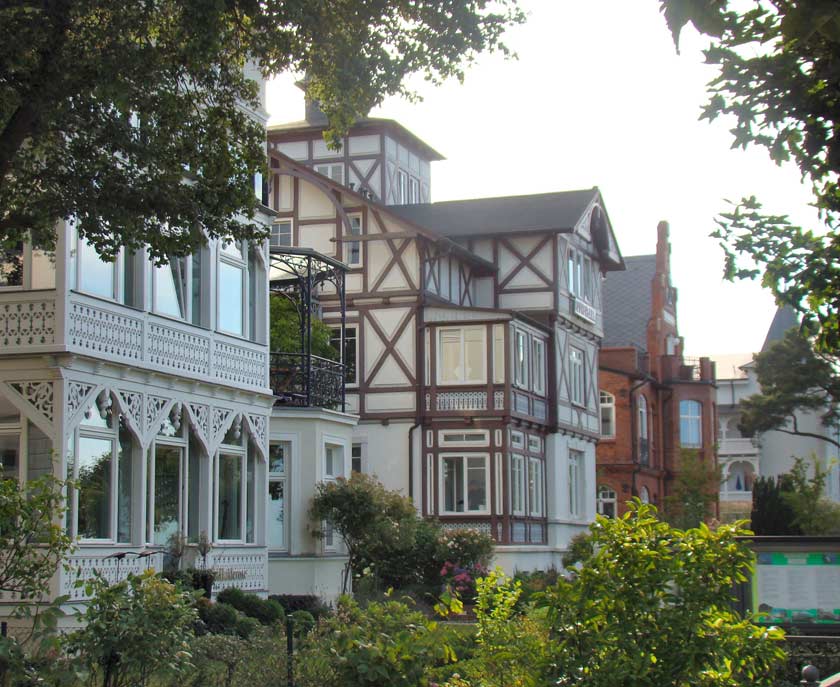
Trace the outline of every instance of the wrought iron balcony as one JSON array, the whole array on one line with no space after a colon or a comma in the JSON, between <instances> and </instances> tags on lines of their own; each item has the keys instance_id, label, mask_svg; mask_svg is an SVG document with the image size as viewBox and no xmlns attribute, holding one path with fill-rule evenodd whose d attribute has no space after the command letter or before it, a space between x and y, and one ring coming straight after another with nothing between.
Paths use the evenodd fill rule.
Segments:
<instances>
[{"instance_id":1,"label":"wrought iron balcony","mask_svg":"<svg viewBox=\"0 0 840 687\"><path fill-rule=\"evenodd\" d=\"M345 365L339 362L313 355L294 353L272 352L270 356L270 384L279 405L299 407L318 407L345 411Z\"/></svg>"}]
</instances>

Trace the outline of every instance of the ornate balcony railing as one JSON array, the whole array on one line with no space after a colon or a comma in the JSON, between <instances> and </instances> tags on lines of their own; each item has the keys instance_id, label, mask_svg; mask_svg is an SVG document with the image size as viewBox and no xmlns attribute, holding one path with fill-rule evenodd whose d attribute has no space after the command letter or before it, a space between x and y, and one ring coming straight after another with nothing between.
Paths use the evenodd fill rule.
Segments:
<instances>
[{"instance_id":1,"label":"ornate balcony railing","mask_svg":"<svg viewBox=\"0 0 840 687\"><path fill-rule=\"evenodd\" d=\"M299 407L320 407L345 411L345 364L313 355L294 353L272 352L270 356L270 383L278 404Z\"/></svg>"}]
</instances>

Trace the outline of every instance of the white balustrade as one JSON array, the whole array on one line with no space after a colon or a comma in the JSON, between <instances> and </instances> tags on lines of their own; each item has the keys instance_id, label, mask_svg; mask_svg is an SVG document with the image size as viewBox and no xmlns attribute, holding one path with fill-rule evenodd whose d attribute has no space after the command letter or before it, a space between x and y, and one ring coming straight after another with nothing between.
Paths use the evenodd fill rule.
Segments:
<instances>
[{"instance_id":1,"label":"white balustrade","mask_svg":"<svg viewBox=\"0 0 840 687\"><path fill-rule=\"evenodd\" d=\"M436 394L436 410L441 411L452 411L487 410L487 393L484 391L463 391L461 392L440 392Z\"/></svg>"},{"instance_id":2,"label":"white balustrade","mask_svg":"<svg viewBox=\"0 0 840 687\"><path fill-rule=\"evenodd\" d=\"M152 313L135 311L124 306L73 293L68 304L66 345L68 350L131 364L158 371L179 374L186 377L220 382L240 387L264 389L268 386L268 354L266 346L238 339L158 316Z\"/></svg>"},{"instance_id":3,"label":"white balustrade","mask_svg":"<svg viewBox=\"0 0 840 687\"><path fill-rule=\"evenodd\" d=\"M51 346L55 344L56 334L55 309L55 291L30 291L10 290L0 292L0 344L5 352L12 352L16 349L29 350L38 346Z\"/></svg>"},{"instance_id":4,"label":"white balustrade","mask_svg":"<svg viewBox=\"0 0 840 687\"><path fill-rule=\"evenodd\" d=\"M746 438L729 438L720 441L718 454L721 456L729 455L738 456L753 456L758 454L758 448L754 439Z\"/></svg>"},{"instance_id":5,"label":"white balustrade","mask_svg":"<svg viewBox=\"0 0 840 687\"><path fill-rule=\"evenodd\" d=\"M214 550L209 553L207 564L216 574L213 591L217 593L229 587L235 587L247 592L265 592L267 588L268 560L268 554L266 548L258 549L232 549Z\"/></svg>"},{"instance_id":6,"label":"white balustrade","mask_svg":"<svg viewBox=\"0 0 840 687\"><path fill-rule=\"evenodd\" d=\"M81 601L90 598L86 595L83 582L94 579L98 575L104 578L110 584L115 584L126 579L130 574L139 575L149 569L161 571L163 561L163 552L157 552L142 556L136 555L140 552L127 552L102 549L96 551L81 551L67 557L64 562L66 567L60 572L60 594L68 596L71 601ZM114 557L115 553L122 557Z\"/></svg>"}]
</instances>

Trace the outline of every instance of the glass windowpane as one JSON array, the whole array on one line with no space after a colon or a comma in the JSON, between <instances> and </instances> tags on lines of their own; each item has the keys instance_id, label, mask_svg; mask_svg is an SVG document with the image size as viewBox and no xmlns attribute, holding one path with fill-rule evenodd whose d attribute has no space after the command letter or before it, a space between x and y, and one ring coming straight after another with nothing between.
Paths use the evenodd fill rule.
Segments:
<instances>
[{"instance_id":1,"label":"glass windowpane","mask_svg":"<svg viewBox=\"0 0 840 687\"><path fill-rule=\"evenodd\" d=\"M219 454L218 502L218 534L220 540L238 540L242 538L242 457L237 455Z\"/></svg>"},{"instance_id":2,"label":"glass windowpane","mask_svg":"<svg viewBox=\"0 0 840 687\"><path fill-rule=\"evenodd\" d=\"M88 437L80 437L79 442L78 469L78 537L85 539L109 539L111 535L111 496L112 474L112 454L113 446L111 440Z\"/></svg>"}]
</instances>

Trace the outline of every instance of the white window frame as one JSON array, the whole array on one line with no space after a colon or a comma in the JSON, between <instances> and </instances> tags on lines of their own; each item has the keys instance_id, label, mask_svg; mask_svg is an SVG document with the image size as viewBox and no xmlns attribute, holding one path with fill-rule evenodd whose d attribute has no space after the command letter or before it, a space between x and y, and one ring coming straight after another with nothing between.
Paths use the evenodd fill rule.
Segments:
<instances>
[{"instance_id":1,"label":"white window frame","mask_svg":"<svg viewBox=\"0 0 840 687\"><path fill-rule=\"evenodd\" d=\"M487 380L487 328L483 325L475 326L451 327L442 327L437 329L436 376L438 386L473 386L486 384ZM462 378L458 380L443 380L441 376L442 368L442 350L441 341L443 334L458 331L460 339L460 354ZM481 377L465 379L466 371L466 349L465 332L474 330L481 332L482 344L482 358L480 368Z\"/></svg>"},{"instance_id":2,"label":"white window frame","mask_svg":"<svg viewBox=\"0 0 840 687\"><path fill-rule=\"evenodd\" d=\"M528 509L530 517L542 517L544 514L544 502L543 493L544 473L543 462L540 458L532 457L528 457Z\"/></svg>"},{"instance_id":3,"label":"white window frame","mask_svg":"<svg viewBox=\"0 0 840 687\"><path fill-rule=\"evenodd\" d=\"M510 477L511 501L511 513L516 516L524 516L526 505L526 475L527 465L525 457L521 454L513 453L511 456Z\"/></svg>"},{"instance_id":4,"label":"white window frame","mask_svg":"<svg viewBox=\"0 0 840 687\"><path fill-rule=\"evenodd\" d=\"M270 437L269 458L267 462L267 488L269 492L269 501L272 483L283 483L283 520L282 527L283 543L282 547L270 546L270 533L266 532L266 546L272 551L284 552L289 550L289 507L290 485L289 479L292 459L295 444L291 438L280 438ZM280 472L271 472L271 458L270 453L272 445L288 445L288 452L284 457L284 470Z\"/></svg>"},{"instance_id":5,"label":"white window frame","mask_svg":"<svg viewBox=\"0 0 840 687\"><path fill-rule=\"evenodd\" d=\"M459 452L438 453L439 491L438 495L441 515L470 516L490 515L491 500L492 496L490 474L490 453ZM464 477L463 484L463 501L466 508L462 511L446 511L445 506L445 476L444 463L446 458L460 458L463 462ZM469 501L468 486L469 482L468 469L468 458L484 458L485 490L486 498L485 510L469 510Z\"/></svg>"},{"instance_id":6,"label":"white window frame","mask_svg":"<svg viewBox=\"0 0 840 687\"><path fill-rule=\"evenodd\" d=\"M70 249L69 259L73 264L71 289L96 298L119 302L123 299L121 279L119 277L122 272L124 253L124 249L120 249L114 262L110 264L111 274L111 294L107 296L102 294L85 290L82 286L82 276L83 272L81 259L83 247L86 243L90 249L95 251L94 247L85 240L80 237L74 221L72 219L67 223L68 241Z\"/></svg>"},{"instance_id":7,"label":"white window frame","mask_svg":"<svg viewBox=\"0 0 840 687\"><path fill-rule=\"evenodd\" d=\"M276 247L279 248L292 247L294 244L294 224L292 218L278 218L272 223L270 232L269 244L272 248ZM282 242L280 239L285 237L286 233L280 233L279 229L281 225L288 226L288 243Z\"/></svg>"},{"instance_id":8,"label":"white window frame","mask_svg":"<svg viewBox=\"0 0 840 687\"><path fill-rule=\"evenodd\" d=\"M216 452L214 463L214 520L213 527L215 535L215 540L221 544L236 544L243 545L247 543L247 515L248 509L247 478L247 469L248 453L247 449L248 439L243 436L243 446L227 445L222 445ZM240 461L241 481L241 497L242 511L240 517L240 525L241 537L237 539L222 539L219 530L219 475L221 455L238 457Z\"/></svg>"},{"instance_id":9,"label":"white window frame","mask_svg":"<svg viewBox=\"0 0 840 687\"><path fill-rule=\"evenodd\" d=\"M245 339L249 330L248 321L248 268L247 251L249 247L246 242L239 242L242 255L241 259L225 251L220 241L218 247L216 291L217 289L216 308L216 330L230 336ZM230 331L222 328L221 319L221 290L222 286L221 269L223 264L231 266L241 270L241 288L242 292L241 315L241 332Z\"/></svg>"},{"instance_id":10,"label":"white window frame","mask_svg":"<svg viewBox=\"0 0 840 687\"><path fill-rule=\"evenodd\" d=\"M490 441L489 430L461 429L456 430L439 430L438 435L439 446L444 447L480 447L489 446ZM452 440L459 435L464 436L468 434L480 434L482 439L470 439Z\"/></svg>"},{"instance_id":11,"label":"white window frame","mask_svg":"<svg viewBox=\"0 0 840 687\"><path fill-rule=\"evenodd\" d=\"M505 325L499 324L493 324L493 361L494 367L493 380L495 384L504 384L506 372L505 367L506 358L505 355Z\"/></svg>"},{"instance_id":12,"label":"white window frame","mask_svg":"<svg viewBox=\"0 0 840 687\"><path fill-rule=\"evenodd\" d=\"M177 320L190 324L195 324L195 314L193 310L193 293L192 288L193 284L194 254L183 257L186 272L185 281L188 291L184 294L185 302L185 312L182 316L158 310L158 280L162 274L162 270L167 267L172 270L172 260L165 266L158 267L152 263L151 268L151 277L152 297L150 310L159 316ZM199 259L204 263L202 267L201 282L198 287L203 295L207 268L205 255L201 253ZM202 320L202 312L198 313L199 327ZM200 304L200 309L204 304Z\"/></svg>"},{"instance_id":13,"label":"white window frame","mask_svg":"<svg viewBox=\"0 0 840 687\"><path fill-rule=\"evenodd\" d=\"M367 442L361 441L354 441L351 445L351 454L350 459L351 463L350 470L351 468L351 473L356 472L363 474L367 472ZM359 463L359 470L355 470L353 466L353 462L358 459ZM354 454L358 448L359 455L357 457Z\"/></svg>"},{"instance_id":14,"label":"white window frame","mask_svg":"<svg viewBox=\"0 0 840 687\"><path fill-rule=\"evenodd\" d=\"M699 401L692 399L681 399L679 403L679 409L680 425L679 430L680 446L686 448L703 448L703 409L702 405ZM697 439L697 443L690 443L690 437L684 435L683 427L685 423L690 423L696 429ZM691 412L695 408L697 412L696 415Z\"/></svg>"},{"instance_id":15,"label":"white window frame","mask_svg":"<svg viewBox=\"0 0 840 687\"><path fill-rule=\"evenodd\" d=\"M596 499L597 513L605 517L618 517L618 504L617 493L608 485L600 485L597 490L596 495ZM605 513L605 504L613 504L613 515L611 516Z\"/></svg>"},{"instance_id":16,"label":"white window frame","mask_svg":"<svg viewBox=\"0 0 840 687\"><path fill-rule=\"evenodd\" d=\"M585 357L585 351L575 346L570 346L569 351L570 400L572 404L580 406L585 406L586 392Z\"/></svg>"},{"instance_id":17,"label":"white window frame","mask_svg":"<svg viewBox=\"0 0 840 687\"><path fill-rule=\"evenodd\" d=\"M106 538L82 538L78 533L79 494L80 490L79 486L73 489L72 536L81 545L112 545L117 544L117 494L119 477L118 454L118 417L111 422L114 426L110 428L85 427L81 426L77 427L74 433L74 461L72 478L78 482L80 457L79 452L79 446L82 438L88 438L109 441L111 445L110 472L109 516L109 528L110 536ZM98 412L95 400L92 412ZM116 408L112 407L112 412L117 413Z\"/></svg>"},{"instance_id":18,"label":"white window frame","mask_svg":"<svg viewBox=\"0 0 840 687\"><path fill-rule=\"evenodd\" d=\"M346 443L337 437L325 436L321 444L321 473L323 482L333 482L346 475L347 469L348 447ZM332 553L338 550L337 542L334 529L331 523L325 521L322 523L324 535L322 539L323 551ZM329 449L341 449L341 469L340 473L336 472L331 473L327 471L327 454Z\"/></svg>"},{"instance_id":19,"label":"white window frame","mask_svg":"<svg viewBox=\"0 0 840 687\"><path fill-rule=\"evenodd\" d=\"M353 365L353 381L347 380L345 382L346 388L354 388L359 386L359 346L358 333L359 329L356 324L345 325L344 332L344 346L346 354L347 341L351 340L355 341ZM341 339L341 326L336 327L330 327L331 333L331 338L330 342L334 349L333 341L336 339ZM345 366L348 364L347 358L342 355L342 359ZM347 336L350 331L354 332L352 336Z\"/></svg>"},{"instance_id":20,"label":"white window frame","mask_svg":"<svg viewBox=\"0 0 840 687\"><path fill-rule=\"evenodd\" d=\"M584 452L576 449L569 449L568 456L568 463L569 511L571 518L578 519L582 517L582 505L584 456Z\"/></svg>"},{"instance_id":21,"label":"white window frame","mask_svg":"<svg viewBox=\"0 0 840 687\"><path fill-rule=\"evenodd\" d=\"M512 448L519 449L524 451L526 444L525 435L523 432L511 430L510 435L510 443Z\"/></svg>"},{"instance_id":22,"label":"white window frame","mask_svg":"<svg viewBox=\"0 0 840 687\"><path fill-rule=\"evenodd\" d=\"M343 253L345 257L345 263L352 268L363 266L362 241L346 241L343 247ZM352 214L348 215L349 225L349 235L358 236L363 235L363 223L361 214ZM357 259L355 260L350 259L355 247Z\"/></svg>"},{"instance_id":23,"label":"white window frame","mask_svg":"<svg viewBox=\"0 0 840 687\"><path fill-rule=\"evenodd\" d=\"M416 204L420 203L420 182L415 176L409 176L408 185L408 204Z\"/></svg>"},{"instance_id":24,"label":"white window frame","mask_svg":"<svg viewBox=\"0 0 840 687\"><path fill-rule=\"evenodd\" d=\"M601 437L611 439L616 437L616 415L615 396L606 390L599 390L600 424ZM604 433L604 415L605 411L608 415L609 419L610 433Z\"/></svg>"},{"instance_id":25,"label":"white window frame","mask_svg":"<svg viewBox=\"0 0 840 687\"><path fill-rule=\"evenodd\" d=\"M402 169L398 169L396 178L397 190L396 188L397 204L408 204L408 173Z\"/></svg>"},{"instance_id":26,"label":"white window frame","mask_svg":"<svg viewBox=\"0 0 840 687\"><path fill-rule=\"evenodd\" d=\"M0 478L13 478L22 484L25 480L26 476L23 472L24 452L24 433L22 427L22 423L20 420L16 423L0 423L0 437L7 437L11 436L17 438L17 464L15 467L15 474L8 473L0 460Z\"/></svg>"},{"instance_id":27,"label":"white window frame","mask_svg":"<svg viewBox=\"0 0 840 687\"><path fill-rule=\"evenodd\" d=\"M532 390L536 393L541 395L545 394L546 370L545 341L536 337L532 337Z\"/></svg>"},{"instance_id":28,"label":"white window frame","mask_svg":"<svg viewBox=\"0 0 840 687\"><path fill-rule=\"evenodd\" d=\"M333 162L331 163L322 163L314 166L315 171L320 174L341 185L344 185L344 162Z\"/></svg>"},{"instance_id":29,"label":"white window frame","mask_svg":"<svg viewBox=\"0 0 840 687\"><path fill-rule=\"evenodd\" d=\"M529 389L530 365L530 354L529 337L527 332L518 328L514 328L514 344L513 348L514 364L514 386L524 389ZM519 357L522 352L522 358Z\"/></svg>"}]
</instances>

